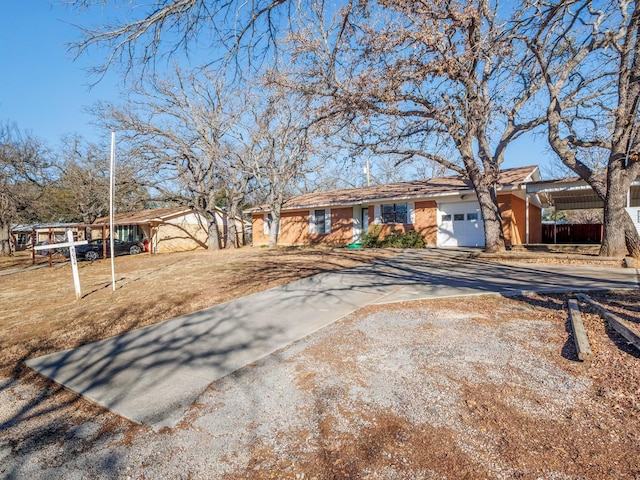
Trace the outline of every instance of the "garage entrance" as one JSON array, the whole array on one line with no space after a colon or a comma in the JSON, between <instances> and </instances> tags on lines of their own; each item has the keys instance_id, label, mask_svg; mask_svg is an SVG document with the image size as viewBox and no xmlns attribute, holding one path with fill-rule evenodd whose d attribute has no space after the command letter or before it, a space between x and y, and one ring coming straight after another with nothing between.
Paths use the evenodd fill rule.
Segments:
<instances>
[{"instance_id":1,"label":"garage entrance","mask_svg":"<svg viewBox=\"0 0 640 480\"><path fill-rule=\"evenodd\" d=\"M484 247L484 229L479 204L476 202L468 202L464 203L438 203L438 217L437 246L460 247Z\"/></svg>"},{"instance_id":2,"label":"garage entrance","mask_svg":"<svg viewBox=\"0 0 640 480\"><path fill-rule=\"evenodd\" d=\"M546 204L555 206L556 210L574 210L603 208L603 202L584 180L576 178L533 182L526 184L526 195L536 195L543 198ZM600 243L602 239L602 225L598 224L566 225L543 225L543 243ZM626 210L640 234L640 176L631 185L627 197L627 205Z\"/></svg>"}]
</instances>

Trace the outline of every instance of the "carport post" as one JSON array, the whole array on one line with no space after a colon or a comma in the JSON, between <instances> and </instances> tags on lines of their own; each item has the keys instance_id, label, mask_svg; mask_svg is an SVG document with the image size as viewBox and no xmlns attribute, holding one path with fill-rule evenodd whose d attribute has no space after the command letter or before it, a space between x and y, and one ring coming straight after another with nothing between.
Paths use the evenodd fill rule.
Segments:
<instances>
[{"instance_id":1,"label":"carport post","mask_svg":"<svg viewBox=\"0 0 640 480\"><path fill-rule=\"evenodd\" d=\"M529 200L529 196L526 192L525 194L526 208L526 220L525 218L526 226L525 225L526 233L526 239L525 241L526 245L529 245L530 233L530 227L529 204L530 204Z\"/></svg>"},{"instance_id":2,"label":"carport post","mask_svg":"<svg viewBox=\"0 0 640 480\"><path fill-rule=\"evenodd\" d=\"M52 239L53 237L53 231L52 227L49 227L48 236L48 243L50 246L53 242L54 243ZM52 249L48 249L48 264L51 269L52 266Z\"/></svg>"},{"instance_id":3,"label":"carport post","mask_svg":"<svg viewBox=\"0 0 640 480\"><path fill-rule=\"evenodd\" d=\"M149 222L148 226L149 232L149 236L147 240L147 245L148 251L147 253L151 255L152 253L153 232L153 226L152 222Z\"/></svg>"},{"instance_id":4,"label":"carport post","mask_svg":"<svg viewBox=\"0 0 640 480\"><path fill-rule=\"evenodd\" d=\"M103 254L103 258L107 258L107 254L106 239L106 226L104 223L102 226L102 234Z\"/></svg>"},{"instance_id":5,"label":"carport post","mask_svg":"<svg viewBox=\"0 0 640 480\"><path fill-rule=\"evenodd\" d=\"M154 233L154 227L153 223L150 222L149 227L149 254L155 253L154 250L154 240L155 242Z\"/></svg>"},{"instance_id":6,"label":"carport post","mask_svg":"<svg viewBox=\"0 0 640 480\"><path fill-rule=\"evenodd\" d=\"M36 252L35 248L37 241L37 233L35 227L32 231L32 236L31 240L32 246L32 265L35 265L36 261Z\"/></svg>"}]
</instances>

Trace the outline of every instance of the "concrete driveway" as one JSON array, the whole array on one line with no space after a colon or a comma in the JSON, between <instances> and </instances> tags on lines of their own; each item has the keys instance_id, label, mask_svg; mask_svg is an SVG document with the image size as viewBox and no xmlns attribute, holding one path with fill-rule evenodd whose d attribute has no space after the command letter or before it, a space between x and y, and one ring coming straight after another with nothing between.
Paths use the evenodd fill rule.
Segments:
<instances>
[{"instance_id":1,"label":"concrete driveway","mask_svg":"<svg viewBox=\"0 0 640 480\"><path fill-rule=\"evenodd\" d=\"M175 425L191 405L210 383L300 339L366 305L429 298L489 294L513 295L523 292L555 292L638 288L638 272L634 269L619 269L566 265L524 264L503 264L471 259L463 252L432 250L407 251L388 259L335 272L320 274L102 341L27 361L27 365L40 373L133 421L149 425L156 429Z\"/></svg>"}]
</instances>

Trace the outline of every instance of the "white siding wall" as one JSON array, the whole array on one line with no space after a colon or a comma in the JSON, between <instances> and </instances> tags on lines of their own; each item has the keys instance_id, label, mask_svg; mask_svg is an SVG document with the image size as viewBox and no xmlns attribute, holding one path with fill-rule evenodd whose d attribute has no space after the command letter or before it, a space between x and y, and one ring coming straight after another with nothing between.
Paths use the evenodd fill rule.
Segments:
<instances>
[{"instance_id":1,"label":"white siding wall","mask_svg":"<svg viewBox=\"0 0 640 480\"><path fill-rule=\"evenodd\" d=\"M630 216L640 235L640 207L627 207L626 209Z\"/></svg>"}]
</instances>

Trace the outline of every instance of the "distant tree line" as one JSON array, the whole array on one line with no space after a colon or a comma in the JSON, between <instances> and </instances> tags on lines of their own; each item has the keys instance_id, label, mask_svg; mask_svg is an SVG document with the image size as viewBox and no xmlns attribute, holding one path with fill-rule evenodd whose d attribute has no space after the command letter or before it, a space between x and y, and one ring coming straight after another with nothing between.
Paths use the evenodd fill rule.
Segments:
<instances>
[{"instance_id":1,"label":"distant tree line","mask_svg":"<svg viewBox=\"0 0 640 480\"><path fill-rule=\"evenodd\" d=\"M7 122L0 125L0 254L5 255L13 253L9 235L11 225L17 223L75 222L89 224L108 213L109 167L109 147L90 143L77 136L64 138L58 151L46 145L35 136L20 130L17 125ZM116 207L120 212L145 207L152 203L142 179L135 168L125 160L119 166L117 189L118 193Z\"/></svg>"}]
</instances>

